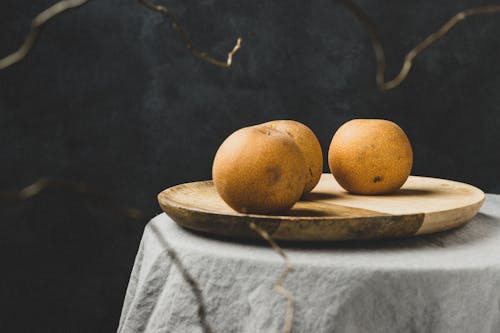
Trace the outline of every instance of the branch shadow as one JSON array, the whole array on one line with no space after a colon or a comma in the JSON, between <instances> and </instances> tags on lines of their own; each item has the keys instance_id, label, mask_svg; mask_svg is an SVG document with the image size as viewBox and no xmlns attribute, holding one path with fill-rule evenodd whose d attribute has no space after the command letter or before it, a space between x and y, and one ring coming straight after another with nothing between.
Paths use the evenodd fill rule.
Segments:
<instances>
[{"instance_id":1,"label":"branch shadow","mask_svg":"<svg viewBox=\"0 0 500 333\"><path fill-rule=\"evenodd\" d=\"M191 275L187 269L182 263L177 253L173 248L168 242L162 233L155 224L148 224L157 238L160 242L162 246L167 252L168 256L171 258L172 262L177 268L180 272L191 290L197 301L198 307L198 311L197 313L200 325L203 333L213 333L211 327L207 321L206 311L206 307L203 295L200 288L198 284L195 280Z\"/></svg>"}]
</instances>

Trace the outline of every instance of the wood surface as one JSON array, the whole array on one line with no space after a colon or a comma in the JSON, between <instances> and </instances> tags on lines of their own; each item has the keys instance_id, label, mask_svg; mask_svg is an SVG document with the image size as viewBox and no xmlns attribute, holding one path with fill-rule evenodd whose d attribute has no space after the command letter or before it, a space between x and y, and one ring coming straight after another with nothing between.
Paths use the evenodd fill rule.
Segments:
<instances>
[{"instance_id":1,"label":"wood surface","mask_svg":"<svg viewBox=\"0 0 500 333\"><path fill-rule=\"evenodd\" d=\"M415 235L432 233L451 229L465 224L478 212L485 198L484 192L473 186L453 181L426 177L410 176L406 183L398 192L389 195L367 196L349 194L339 186L331 174L323 174L319 183L313 191L298 201L289 212L279 215L264 215L242 214L231 209L218 195L211 181L187 183L169 188L158 195L158 201L163 210L178 224L189 229L217 235L248 238L259 237L248 225L252 221L265 230L275 239L297 241L317 241L408 237Z\"/></svg>"}]
</instances>

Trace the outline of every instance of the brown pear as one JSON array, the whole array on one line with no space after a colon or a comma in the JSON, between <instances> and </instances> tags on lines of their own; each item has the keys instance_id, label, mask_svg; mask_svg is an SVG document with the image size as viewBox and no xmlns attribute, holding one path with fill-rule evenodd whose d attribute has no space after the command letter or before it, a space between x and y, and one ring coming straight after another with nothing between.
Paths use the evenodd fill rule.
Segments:
<instances>
[{"instance_id":1,"label":"brown pear","mask_svg":"<svg viewBox=\"0 0 500 333\"><path fill-rule=\"evenodd\" d=\"M332 139L328 155L328 159L330 170L337 181L343 188L352 193L369 195L386 194L398 190L405 182L410 174L413 161L412 147L406 134L398 125L390 121L378 119L355 119L344 124L337 130Z\"/></svg>"},{"instance_id":2,"label":"brown pear","mask_svg":"<svg viewBox=\"0 0 500 333\"><path fill-rule=\"evenodd\" d=\"M281 212L288 210L298 201L303 191L306 179L306 170L304 157L300 149L290 136L274 129L261 126L253 126L240 129L229 136L218 149L214 159L212 172L214 184L218 193L227 204L235 210L242 213L248 213L265 214Z\"/></svg>"},{"instance_id":3,"label":"brown pear","mask_svg":"<svg viewBox=\"0 0 500 333\"><path fill-rule=\"evenodd\" d=\"M303 194L310 192L318 183L322 174L323 168L323 158L322 149L318 139L312 130L302 123L292 120L274 120L261 125L272 128L287 134L291 137L300 149L304 156L307 170L305 188L304 186Z\"/></svg>"}]
</instances>

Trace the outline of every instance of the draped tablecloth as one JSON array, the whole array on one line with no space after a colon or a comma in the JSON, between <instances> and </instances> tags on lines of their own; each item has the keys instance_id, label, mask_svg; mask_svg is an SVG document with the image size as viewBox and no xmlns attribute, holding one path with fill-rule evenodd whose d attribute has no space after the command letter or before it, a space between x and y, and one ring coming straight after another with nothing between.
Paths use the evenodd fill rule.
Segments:
<instances>
[{"instance_id":1,"label":"draped tablecloth","mask_svg":"<svg viewBox=\"0 0 500 333\"><path fill-rule=\"evenodd\" d=\"M296 301L292 332L320 333L325 332L462 332L467 333L500 332L500 195L488 195L480 213L468 224L458 229L433 235L390 241L365 241L295 244L289 243L282 246L296 269L285 280L284 287L292 292ZM208 332L281 332L286 312L287 299L274 291L274 284L284 267L283 259L265 243L244 243L208 237L179 228L165 213L156 217L146 226L127 289L118 332L173 332L185 333Z\"/></svg>"}]
</instances>

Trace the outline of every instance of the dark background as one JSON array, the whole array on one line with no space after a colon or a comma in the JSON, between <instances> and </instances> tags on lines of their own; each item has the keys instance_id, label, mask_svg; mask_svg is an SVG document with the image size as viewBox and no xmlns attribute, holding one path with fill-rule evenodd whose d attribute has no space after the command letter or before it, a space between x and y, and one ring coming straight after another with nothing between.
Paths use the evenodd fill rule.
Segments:
<instances>
[{"instance_id":1,"label":"dark background","mask_svg":"<svg viewBox=\"0 0 500 333\"><path fill-rule=\"evenodd\" d=\"M469 182L489 192L500 192L500 132L500 15L475 17L468 19L419 57L406 81L396 89L382 94L374 83L375 62L368 37L350 13L335 0L277 1L192 0L167 2L171 10L177 14L199 48L223 60L239 35L245 40L230 69L223 69L196 59L186 49L176 32L158 15L138 5L136 1L96 0L79 9L70 11L47 24L34 50L23 62L0 72L0 188L17 190L42 176L62 177L86 182L108 192L117 202L143 209L149 217L159 213L155 194L170 185L209 178L213 155L224 138L240 127L275 119L295 119L308 125L317 133L325 152L337 126L352 118L387 118L399 123L411 139L415 155L413 174L440 177ZM0 331L25 331L115 332L128 279L144 225L113 213L97 200L89 201L86 196L51 189L24 202L5 201L1 203L0 243L3 260L0 283ZM424 1L363 0L358 2L379 24L388 55L388 77L392 78L399 70L405 53L459 10L488 2L464 0ZM17 49L27 32L31 19L53 1L0 1L0 57Z\"/></svg>"}]
</instances>

